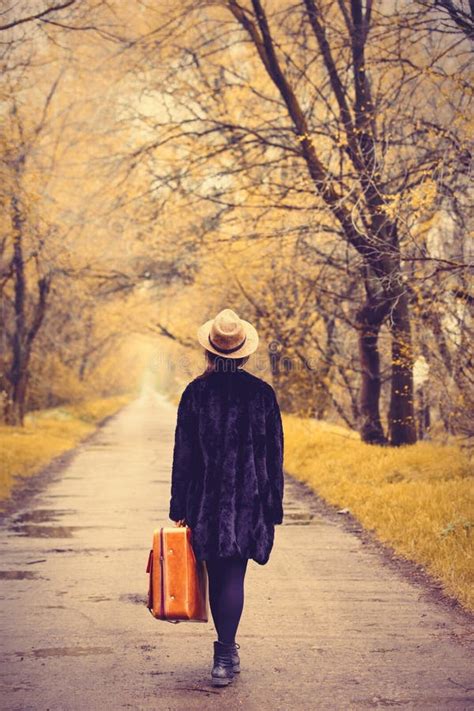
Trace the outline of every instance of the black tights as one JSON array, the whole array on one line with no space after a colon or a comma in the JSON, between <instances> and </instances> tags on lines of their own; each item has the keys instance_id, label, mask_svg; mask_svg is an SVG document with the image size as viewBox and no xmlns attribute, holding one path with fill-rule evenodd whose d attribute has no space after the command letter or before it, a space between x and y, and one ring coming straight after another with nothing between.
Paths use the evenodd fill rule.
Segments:
<instances>
[{"instance_id":1,"label":"black tights","mask_svg":"<svg viewBox=\"0 0 474 711\"><path fill-rule=\"evenodd\" d=\"M219 641L228 644L233 643L242 612L244 600L244 581L248 560L235 557L233 558L219 558L206 561L209 583L209 598L210 606Z\"/></svg>"}]
</instances>

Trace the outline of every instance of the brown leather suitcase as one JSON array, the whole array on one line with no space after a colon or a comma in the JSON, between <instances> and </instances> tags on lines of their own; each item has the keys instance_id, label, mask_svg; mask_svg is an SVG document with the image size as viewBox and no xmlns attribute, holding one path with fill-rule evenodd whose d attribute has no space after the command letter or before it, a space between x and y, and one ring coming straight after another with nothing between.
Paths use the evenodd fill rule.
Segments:
<instances>
[{"instance_id":1,"label":"brown leather suitcase","mask_svg":"<svg viewBox=\"0 0 474 711\"><path fill-rule=\"evenodd\" d=\"M146 571L149 575L149 583L147 607L155 618L172 622L189 621L208 622L208 582L205 562L196 560L192 546L192 530L187 526L181 527L162 527L153 531L153 547L150 551Z\"/></svg>"}]
</instances>

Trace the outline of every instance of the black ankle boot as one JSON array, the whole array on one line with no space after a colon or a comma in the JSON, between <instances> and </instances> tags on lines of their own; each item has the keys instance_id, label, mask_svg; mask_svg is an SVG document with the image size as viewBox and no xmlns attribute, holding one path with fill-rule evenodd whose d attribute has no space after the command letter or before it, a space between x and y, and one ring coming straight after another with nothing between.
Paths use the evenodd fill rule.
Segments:
<instances>
[{"instance_id":1,"label":"black ankle boot","mask_svg":"<svg viewBox=\"0 0 474 711\"><path fill-rule=\"evenodd\" d=\"M213 685L218 686L225 686L232 682L234 676L233 665L233 654L236 647L232 644L225 644L215 640L214 645L214 654L213 667L211 675Z\"/></svg>"},{"instance_id":2,"label":"black ankle boot","mask_svg":"<svg viewBox=\"0 0 474 711\"><path fill-rule=\"evenodd\" d=\"M232 651L232 655L233 671L235 673L239 673L240 671L240 658L237 650L238 650L241 646L234 642Z\"/></svg>"}]
</instances>

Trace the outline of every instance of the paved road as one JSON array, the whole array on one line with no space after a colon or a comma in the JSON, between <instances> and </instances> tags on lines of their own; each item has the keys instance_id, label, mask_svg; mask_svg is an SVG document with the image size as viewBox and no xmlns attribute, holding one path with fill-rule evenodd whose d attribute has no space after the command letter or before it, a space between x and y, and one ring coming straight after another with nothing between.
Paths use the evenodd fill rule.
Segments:
<instances>
[{"instance_id":1,"label":"paved road","mask_svg":"<svg viewBox=\"0 0 474 711\"><path fill-rule=\"evenodd\" d=\"M155 394L146 394L128 405L76 451L63 472L1 526L0 539L2 689L0 707L13 711L83 711L219 709L267 710L426 709L474 709L474 677L465 635L470 631L468 618L430 600L335 520L319 515L294 481L286 481L284 526L278 527L273 554L267 566L249 563L245 607L239 634L243 672L230 687L220 690L208 685L214 634L213 625L171 624L155 620L145 607L147 579L145 568L153 528L168 523L169 479L176 409Z\"/></svg>"}]
</instances>

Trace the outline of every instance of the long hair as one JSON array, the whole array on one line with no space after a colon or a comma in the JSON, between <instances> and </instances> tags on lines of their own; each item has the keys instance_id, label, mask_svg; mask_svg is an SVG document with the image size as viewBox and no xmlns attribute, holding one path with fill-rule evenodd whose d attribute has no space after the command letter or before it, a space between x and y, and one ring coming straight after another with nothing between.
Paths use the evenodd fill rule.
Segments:
<instances>
[{"instance_id":1,"label":"long hair","mask_svg":"<svg viewBox=\"0 0 474 711\"><path fill-rule=\"evenodd\" d=\"M206 359L206 367L199 377L205 377L210 374L216 372L234 372L245 364L248 360L250 356L246 356L239 358L230 358L221 356L205 349L204 352Z\"/></svg>"}]
</instances>

